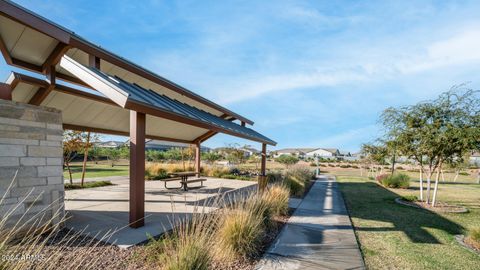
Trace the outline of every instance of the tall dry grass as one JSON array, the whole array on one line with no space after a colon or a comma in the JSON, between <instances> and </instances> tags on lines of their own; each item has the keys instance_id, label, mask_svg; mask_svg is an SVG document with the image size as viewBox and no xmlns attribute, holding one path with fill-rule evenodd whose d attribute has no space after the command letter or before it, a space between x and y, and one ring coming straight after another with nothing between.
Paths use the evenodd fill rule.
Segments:
<instances>
[{"instance_id":1,"label":"tall dry grass","mask_svg":"<svg viewBox=\"0 0 480 270\"><path fill-rule=\"evenodd\" d=\"M288 202L289 204L290 190L286 185L280 184L274 184L269 187L267 191L263 195L262 197L266 202L271 210L273 216L282 216L287 214L289 209Z\"/></svg>"},{"instance_id":2,"label":"tall dry grass","mask_svg":"<svg viewBox=\"0 0 480 270\"><path fill-rule=\"evenodd\" d=\"M95 249L100 242L84 235L80 232L76 233L72 232L66 233L61 230L65 219L63 213L63 209L56 209L57 201L41 209L35 209L35 202L39 200L41 195L34 195L34 188L14 206L6 205L6 197L14 186L15 182L15 177L0 199L0 210L3 214L0 217L0 269L90 269L95 268L95 266L102 257L90 258L85 255L90 253L91 250ZM82 243L83 249L74 256L70 256L68 260L65 260L65 254L78 243ZM22 214L19 214L19 210L25 205L29 205Z\"/></svg>"},{"instance_id":3,"label":"tall dry grass","mask_svg":"<svg viewBox=\"0 0 480 270\"><path fill-rule=\"evenodd\" d=\"M246 259L258 256L273 216L284 214L288 211L288 197L289 191L285 186L274 185L261 195L255 192L247 194L241 194L234 198L219 196L216 201L207 206L218 208L215 212L206 213L205 206L196 208L191 220L184 219L177 223L172 232L157 240L152 239L146 248L144 253L152 267L159 267L163 269L209 269L213 263L229 264L239 259Z\"/></svg>"},{"instance_id":4,"label":"tall dry grass","mask_svg":"<svg viewBox=\"0 0 480 270\"><path fill-rule=\"evenodd\" d=\"M166 163L148 162L145 166L145 176L147 180L158 180L162 179L167 178L169 173L172 173L186 171L194 171L195 169L194 167L190 166L186 166L184 170L184 168L182 164L172 163Z\"/></svg>"}]
</instances>

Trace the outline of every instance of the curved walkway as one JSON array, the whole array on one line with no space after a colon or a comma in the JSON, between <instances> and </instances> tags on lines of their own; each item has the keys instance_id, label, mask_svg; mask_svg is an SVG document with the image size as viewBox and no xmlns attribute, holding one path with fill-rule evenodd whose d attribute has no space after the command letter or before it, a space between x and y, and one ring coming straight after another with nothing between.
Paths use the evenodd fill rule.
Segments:
<instances>
[{"instance_id":1,"label":"curved walkway","mask_svg":"<svg viewBox=\"0 0 480 270\"><path fill-rule=\"evenodd\" d=\"M256 268L264 270L272 269L365 269L363 261L342 196L333 177L320 176L296 210Z\"/></svg>"}]
</instances>

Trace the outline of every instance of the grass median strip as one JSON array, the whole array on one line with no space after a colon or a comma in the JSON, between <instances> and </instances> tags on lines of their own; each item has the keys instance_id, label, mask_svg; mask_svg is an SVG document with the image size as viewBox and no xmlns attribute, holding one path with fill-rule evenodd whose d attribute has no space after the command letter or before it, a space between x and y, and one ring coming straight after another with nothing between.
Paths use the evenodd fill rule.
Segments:
<instances>
[{"instance_id":1,"label":"grass median strip","mask_svg":"<svg viewBox=\"0 0 480 270\"><path fill-rule=\"evenodd\" d=\"M454 236L458 234L465 234L475 226L480 218L480 185L471 184L453 185L442 184L442 195L441 200L447 203L462 204L470 209L469 213L459 214L441 214L422 209L417 209L400 205L394 202L395 198L414 195L418 194L418 183L414 182L409 189L390 189L379 186L375 181L360 176L339 176L337 180L341 191L345 199L359 242L368 269L477 269L480 264L480 256L465 249L454 240Z\"/></svg>"}]
</instances>

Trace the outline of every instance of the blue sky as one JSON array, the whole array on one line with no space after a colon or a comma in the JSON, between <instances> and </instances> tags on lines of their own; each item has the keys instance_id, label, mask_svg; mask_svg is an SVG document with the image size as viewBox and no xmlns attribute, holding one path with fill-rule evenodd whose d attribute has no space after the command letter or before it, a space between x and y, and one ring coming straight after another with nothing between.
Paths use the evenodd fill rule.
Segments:
<instances>
[{"instance_id":1,"label":"blue sky","mask_svg":"<svg viewBox=\"0 0 480 270\"><path fill-rule=\"evenodd\" d=\"M480 90L480 1L177 1L38 1L16 1L22 5L74 31L87 39L135 62L255 121L254 128L278 142L277 148L292 147L336 147L344 150L357 151L362 143L373 141L381 132L377 122L379 113L386 107L410 104L435 97L455 84L469 82L469 87ZM228 143L250 144L258 148L257 144L222 135L218 135L205 143L208 146L222 146ZM6 78L10 69L4 62L0 67L0 76Z\"/></svg>"}]
</instances>

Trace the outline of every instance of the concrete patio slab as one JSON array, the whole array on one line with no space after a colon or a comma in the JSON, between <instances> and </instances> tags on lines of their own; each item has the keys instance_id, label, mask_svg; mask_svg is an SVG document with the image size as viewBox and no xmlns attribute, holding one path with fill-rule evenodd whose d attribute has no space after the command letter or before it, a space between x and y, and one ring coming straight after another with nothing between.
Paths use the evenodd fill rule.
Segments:
<instances>
[{"instance_id":1,"label":"concrete patio slab","mask_svg":"<svg viewBox=\"0 0 480 270\"><path fill-rule=\"evenodd\" d=\"M163 181L147 181L145 187L145 226L135 229L128 227L129 213L129 179L123 176L123 179L115 178L112 182L116 185L87 189L66 191L65 198L65 207L69 218L65 226L76 231L81 231L98 239L111 234L105 241L126 248L147 241L147 235L156 236L172 229L174 221L183 218L188 218L196 211L204 211L208 212L218 209L211 203L220 196L234 196L256 189L256 182L213 178L207 178L203 187L199 188L200 184L192 184L188 192L178 189L165 189ZM172 186L180 183L168 183Z\"/></svg>"},{"instance_id":2,"label":"concrete patio slab","mask_svg":"<svg viewBox=\"0 0 480 270\"><path fill-rule=\"evenodd\" d=\"M279 235L260 262L255 269L269 270L274 269L365 269L364 264L343 199L333 178L327 178L322 176L312 187L307 195L302 201Z\"/></svg>"}]
</instances>

